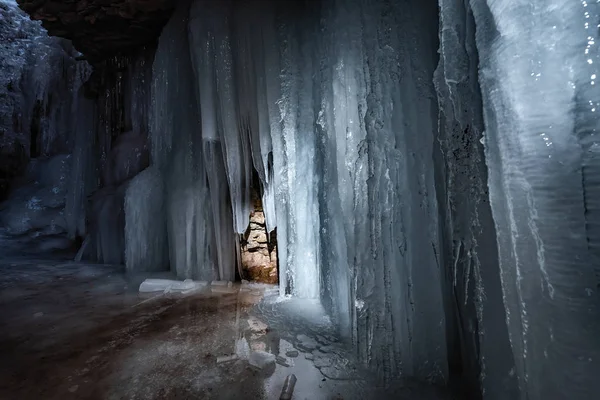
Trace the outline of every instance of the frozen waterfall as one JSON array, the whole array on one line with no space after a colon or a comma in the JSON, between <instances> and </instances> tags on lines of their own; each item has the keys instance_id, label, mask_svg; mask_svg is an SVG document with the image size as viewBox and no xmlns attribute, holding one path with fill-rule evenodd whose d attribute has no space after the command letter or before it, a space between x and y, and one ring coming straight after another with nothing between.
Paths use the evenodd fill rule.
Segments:
<instances>
[{"instance_id":1,"label":"frozen waterfall","mask_svg":"<svg viewBox=\"0 0 600 400\"><path fill-rule=\"evenodd\" d=\"M233 2L196 1L181 4L162 34L154 63L152 161L163 177L167 190L166 202L178 202L163 211L168 224L172 268L186 278L191 253L210 249L220 279L231 279L235 261L229 256L238 235L247 229L252 168L256 169L264 197L268 227L277 227L281 293L303 298L320 298L349 339L353 340L363 361L382 372L382 378L405 374L440 382L448 378L444 285L433 159L438 107L432 77L436 65L437 31L435 2L423 7L400 2L367 4L350 0L324 3L318 9L299 2L286 8L275 2L262 2L249 6L233 6ZM201 217L199 209L211 209L214 217L197 226L193 221ZM204 237L215 241L209 248L195 236L194 229L205 232ZM192 270L203 268L197 259L191 258ZM190 107L197 106L201 122ZM431 27L426 31L417 28L421 25ZM207 187L209 195L200 194Z\"/></svg>"},{"instance_id":2,"label":"frozen waterfall","mask_svg":"<svg viewBox=\"0 0 600 400\"><path fill-rule=\"evenodd\" d=\"M464 374L486 399L546 399L557 393L590 399L599 367L598 240L596 107L600 98L596 83L598 5L584 2L484 0L436 2L335 0L316 4L260 1L249 5L197 0L181 3L161 37L154 64L152 175L135 182L138 191L160 176L167 193L161 215L159 197L144 206L148 215L165 217L171 264L181 277L203 276L234 279L236 237L248 227L253 168L260 181L269 229L277 227L281 294L321 300L364 362L379 371L382 378L404 375L445 383L460 363ZM130 188L127 207L138 198Z\"/></svg>"},{"instance_id":3,"label":"frozen waterfall","mask_svg":"<svg viewBox=\"0 0 600 400\"><path fill-rule=\"evenodd\" d=\"M96 81L112 79L112 88L94 94L90 67L68 43L48 36L38 23L30 21L13 1L0 0L0 171L22 168L23 182L8 191L0 212L1 239L20 241L35 251L68 248L83 239L78 258L125 265L130 273L172 270L180 279L231 281L242 278L240 238L248 232L253 190L262 197L267 233L276 233L281 297L296 297L321 303L364 365L373 369L384 380L401 376L445 384L458 378L467 383L472 397L493 400L593 399L599 397L596 380L600 373L600 81L600 3L583 0L401 0L244 1L180 0L156 47L106 61L107 75L94 71Z\"/></svg>"}]
</instances>

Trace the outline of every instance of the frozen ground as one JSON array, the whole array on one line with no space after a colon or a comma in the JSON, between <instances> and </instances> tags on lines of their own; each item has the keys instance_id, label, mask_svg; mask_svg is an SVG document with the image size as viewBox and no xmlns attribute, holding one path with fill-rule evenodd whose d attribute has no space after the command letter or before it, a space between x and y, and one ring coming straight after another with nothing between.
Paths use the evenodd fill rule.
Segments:
<instances>
[{"instance_id":1,"label":"frozen ground","mask_svg":"<svg viewBox=\"0 0 600 400\"><path fill-rule=\"evenodd\" d=\"M136 292L142 277L131 278L124 275L121 267L57 262L41 262L20 260L3 261L0 266L0 399L277 399L286 376L292 372L298 379L293 399L451 399L435 388L402 383L384 389L376 387L356 365L335 336L329 321L318 304L304 301L278 299L271 287L263 285L236 285L227 293L212 293L208 290L186 297L161 295L141 296ZM236 354L236 342L245 339L252 351L262 350L280 356L277 364L260 371L252 369L244 359L218 363L217 358Z\"/></svg>"}]
</instances>

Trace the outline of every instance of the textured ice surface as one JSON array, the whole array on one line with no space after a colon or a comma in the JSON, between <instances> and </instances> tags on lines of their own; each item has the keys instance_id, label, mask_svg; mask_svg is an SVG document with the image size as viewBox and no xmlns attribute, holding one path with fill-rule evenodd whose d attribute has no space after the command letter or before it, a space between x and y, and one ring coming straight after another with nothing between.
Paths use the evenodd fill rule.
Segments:
<instances>
[{"instance_id":1,"label":"textured ice surface","mask_svg":"<svg viewBox=\"0 0 600 400\"><path fill-rule=\"evenodd\" d=\"M594 398L598 393L596 378L600 370L600 342L596 339L600 328L596 245L593 194L596 186L594 153L589 151L597 141L597 103L600 94L596 80L598 65L598 4L594 2L548 1L521 2L472 0L477 30L477 46L481 59L480 72L486 127L484 139L489 176L490 199L497 233L501 276L509 332L522 398L534 399L557 398Z\"/></svg>"}]
</instances>

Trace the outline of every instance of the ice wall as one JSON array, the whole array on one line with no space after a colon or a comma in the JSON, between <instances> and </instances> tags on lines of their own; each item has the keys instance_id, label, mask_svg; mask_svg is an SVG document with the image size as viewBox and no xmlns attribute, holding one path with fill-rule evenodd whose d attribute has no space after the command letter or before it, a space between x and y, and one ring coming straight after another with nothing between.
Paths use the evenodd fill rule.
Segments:
<instances>
[{"instance_id":1,"label":"ice wall","mask_svg":"<svg viewBox=\"0 0 600 400\"><path fill-rule=\"evenodd\" d=\"M191 22L193 57L197 66L200 106L207 139L222 141L234 215L240 211L239 165L247 166L245 141L249 137L252 160L268 196L273 196L279 240L282 292L301 297L319 297L356 346L359 357L387 377L403 374L442 382L459 369L476 394L489 398L542 398L573 389L583 398L591 394L590 369L596 371L596 346L589 335L599 330L596 322L598 273L595 194L597 190L595 122L596 98L595 6L587 3L490 1L436 2L341 0L308 5L298 1L286 8L264 1L250 7L194 3L195 13L219 24ZM237 141L222 132L234 132L222 119L237 119ZM567 362L572 372L559 378L554 362ZM238 96L235 108L222 104L233 92ZM543 388L541 378L549 374L557 379ZM439 20L440 59L435 55ZM579 20L577 28L566 23Z\"/></svg>"},{"instance_id":2,"label":"ice wall","mask_svg":"<svg viewBox=\"0 0 600 400\"><path fill-rule=\"evenodd\" d=\"M598 269L595 203L597 152L597 103L600 93L596 83L598 60L598 3L582 1L494 1L472 0L471 4L477 27L477 46L480 57L480 76L486 129L484 135L485 155L489 173L489 196L495 224L503 292L508 328L522 399L573 398L594 398L598 393L596 379L600 370L598 333L600 329L598 286Z\"/></svg>"},{"instance_id":3,"label":"ice wall","mask_svg":"<svg viewBox=\"0 0 600 400\"><path fill-rule=\"evenodd\" d=\"M239 243L234 232L238 223L234 221L234 214L231 206L233 199L230 195L229 183L233 174L228 174L228 165L225 158L224 149L224 134L222 118L218 101L218 92L217 88L215 28L211 22L210 13L204 11L206 6L210 11L210 5L199 2L192 2L190 10L190 20L188 29L189 41L189 51L191 56L197 90L196 97L201 117L201 138L203 162L207 175L209 187L209 201L212 208L212 220L213 224L219 276L228 280L233 278L233 272L232 268L236 263L236 249Z\"/></svg>"}]
</instances>

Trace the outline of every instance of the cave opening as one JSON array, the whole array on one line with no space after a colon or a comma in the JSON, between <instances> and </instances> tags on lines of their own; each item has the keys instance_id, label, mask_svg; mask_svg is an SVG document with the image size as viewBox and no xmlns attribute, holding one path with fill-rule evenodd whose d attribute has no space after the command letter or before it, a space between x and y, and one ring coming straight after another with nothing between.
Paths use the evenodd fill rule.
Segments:
<instances>
[{"instance_id":1,"label":"cave opening","mask_svg":"<svg viewBox=\"0 0 600 400\"><path fill-rule=\"evenodd\" d=\"M269 231L267 227L263 205L263 201L264 189L261 183L259 175L255 168L253 168L252 183L250 190L250 197L252 206L250 214L248 227L244 233L240 235L240 250L242 279L249 281L272 284L278 284L279 280L279 273L277 253L277 228Z\"/></svg>"}]
</instances>

